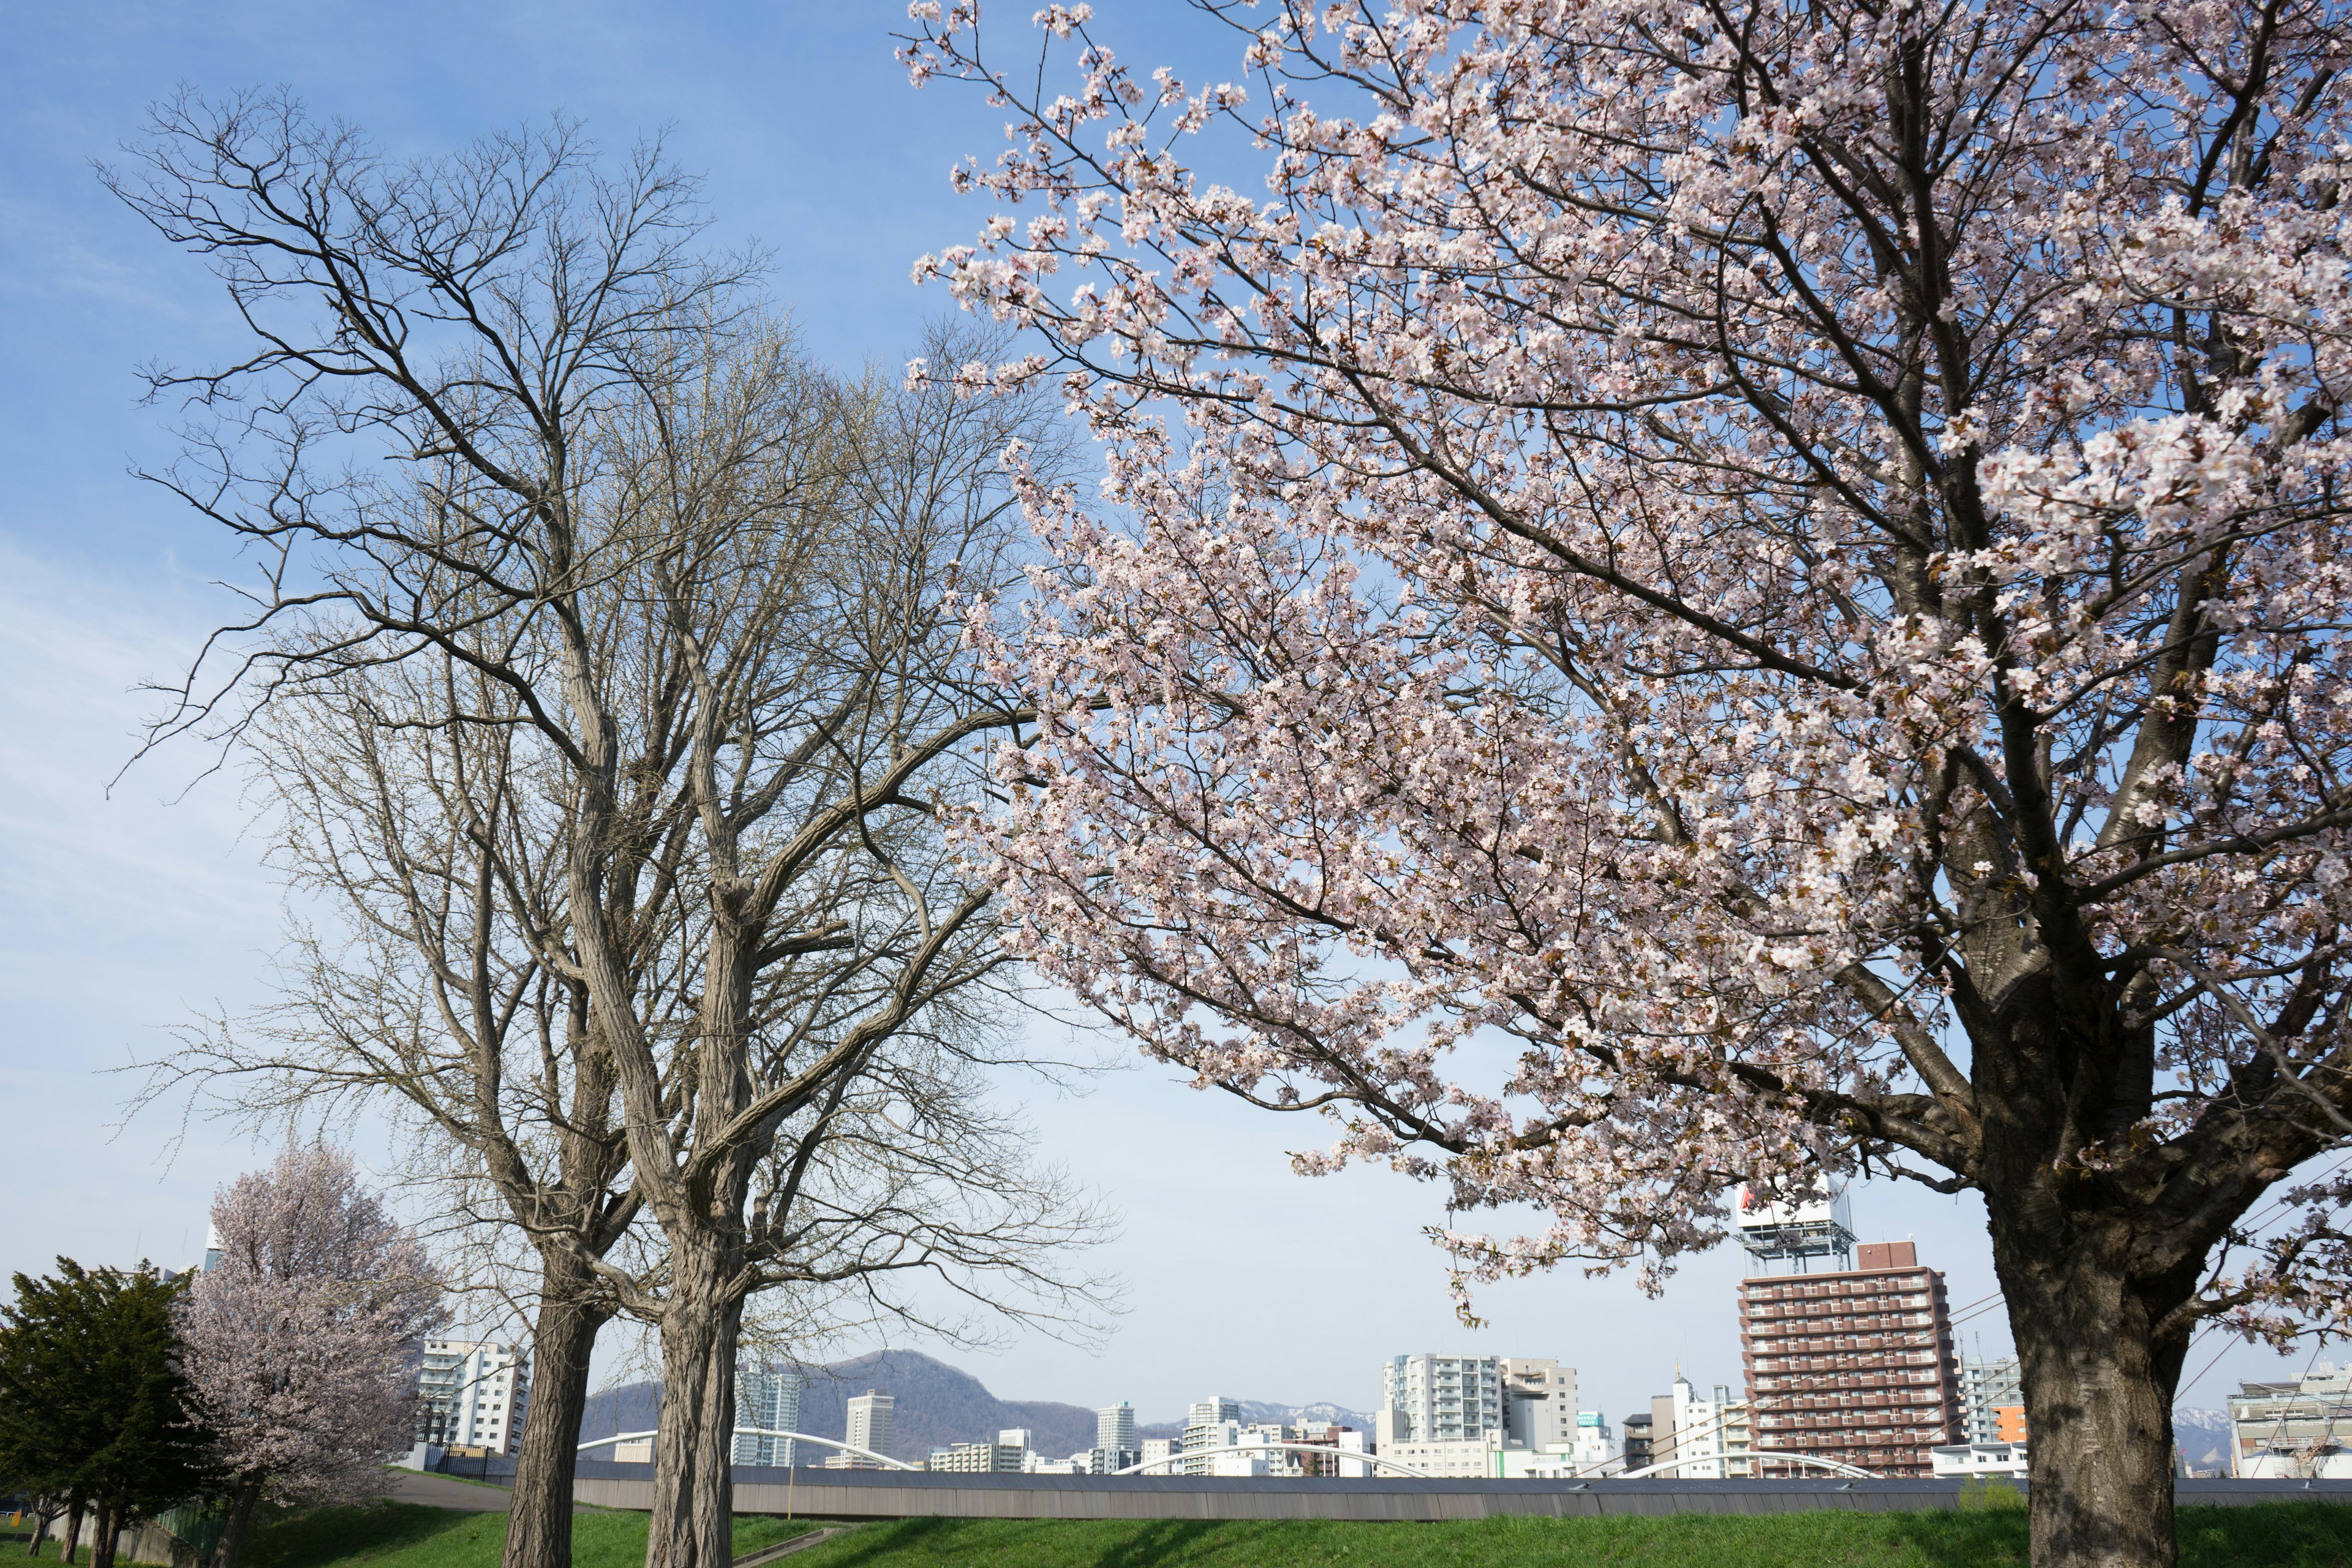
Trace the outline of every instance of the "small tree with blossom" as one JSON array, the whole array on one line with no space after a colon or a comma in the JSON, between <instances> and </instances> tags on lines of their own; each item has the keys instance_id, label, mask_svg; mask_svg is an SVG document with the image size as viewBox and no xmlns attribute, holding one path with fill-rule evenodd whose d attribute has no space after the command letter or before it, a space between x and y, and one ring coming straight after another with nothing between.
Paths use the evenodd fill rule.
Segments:
<instances>
[{"instance_id":1,"label":"small tree with blossom","mask_svg":"<svg viewBox=\"0 0 2352 1568\"><path fill-rule=\"evenodd\" d=\"M1340 1123L1308 1171L1367 1158L1446 1181L1457 1212L1535 1205L1535 1234L1446 1233L1468 1280L1580 1260L1655 1269L1723 1237L1736 1183L1787 1193L1857 1172L1982 1194L2029 1405L2034 1562L2137 1567L2173 1562L2170 1405L2200 1326L2276 1339L2352 1325L2352 18L2333 0L1978 0L1903 6L1862 0L1423 0L1396 5L1195 0L1206 26L1230 25L1244 79L1204 86L1130 74L1076 5L1036 14L1070 69L984 52L978 5L919 0L904 55L917 80L966 79L1013 108L1008 151L958 179L1003 203L982 240L921 262L972 307L1035 330L1028 359L954 369L975 388L1055 374L1109 456L1103 501L1033 485L1027 501L1058 563L975 631L1045 720L1002 760L1010 807L973 829L1006 871L1024 951L1204 1086ZM1804 1370L1763 1366L1767 1398Z\"/></svg>"},{"instance_id":2,"label":"small tree with blossom","mask_svg":"<svg viewBox=\"0 0 2352 1568\"><path fill-rule=\"evenodd\" d=\"M289 1145L268 1172L248 1173L217 1194L211 1214L222 1245L219 1261L195 1279L180 1308L183 1368L206 1424L218 1436L217 1460L231 1478L231 1514L215 1559L218 1568L234 1568L256 1504L262 1500L312 1504L359 1500L380 1491L385 1460L411 1443L417 1407L420 1342L443 1321L440 1282L421 1245L361 1182L349 1155L332 1147Z\"/></svg>"}]
</instances>

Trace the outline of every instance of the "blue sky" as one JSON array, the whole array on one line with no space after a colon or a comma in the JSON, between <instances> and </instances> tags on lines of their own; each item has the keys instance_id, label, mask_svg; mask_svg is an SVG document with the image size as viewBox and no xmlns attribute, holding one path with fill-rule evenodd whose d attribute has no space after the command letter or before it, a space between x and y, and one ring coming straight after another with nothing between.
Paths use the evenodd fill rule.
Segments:
<instances>
[{"instance_id":1,"label":"blue sky","mask_svg":"<svg viewBox=\"0 0 2352 1568\"><path fill-rule=\"evenodd\" d=\"M110 1072L202 1012L257 1001L278 913L232 779L203 779L193 752L145 763L109 796L104 786L131 752L142 680L168 674L219 612L220 542L125 471L165 449L163 411L135 405L139 363L202 360L236 341L208 276L107 198L90 169L138 134L146 104L184 82L208 93L282 84L403 153L429 153L554 110L583 117L607 147L665 129L678 161L705 174L721 242L761 241L775 253L774 289L824 358L899 363L944 298L909 284L913 258L971 236L981 211L948 190L946 172L965 153L993 156L1003 115L953 87L910 90L890 53L899 5L792 0L772 5L308 4L18 6L0 64L0 1269L40 1268L58 1251L92 1262L190 1257L213 1185L257 1159L219 1128L150 1117L111 1134L129 1080ZM1103 1259L1129 1281L1129 1313L1099 1354L1026 1334L991 1354L952 1354L1003 1395L1101 1404L1129 1398L1151 1421L1206 1394L1370 1405L1385 1355L1455 1347L1558 1357L1580 1368L1587 1405L1620 1416L1665 1387L1678 1362L1699 1383L1738 1382L1731 1251L1691 1264L1654 1304L1622 1279L1587 1281L1571 1271L1486 1292L1480 1331L1453 1322L1438 1258L1419 1231L1442 1218L1434 1192L1376 1172L1311 1182L1289 1175L1284 1152L1319 1132L1184 1090L1156 1068L1114 1072L1087 1098L1034 1104L1043 1148L1127 1212L1125 1234ZM1854 1203L1864 1239L1914 1237L1964 1304L1994 1289L1974 1202L1870 1189ZM1196 73L1231 65L1232 47L1160 1L1097 6L1121 52ZM2218 1405L2226 1378L2268 1374L2273 1357L2234 1350L2188 1396ZM2007 1345L1997 1312L1969 1324L1989 1352Z\"/></svg>"}]
</instances>

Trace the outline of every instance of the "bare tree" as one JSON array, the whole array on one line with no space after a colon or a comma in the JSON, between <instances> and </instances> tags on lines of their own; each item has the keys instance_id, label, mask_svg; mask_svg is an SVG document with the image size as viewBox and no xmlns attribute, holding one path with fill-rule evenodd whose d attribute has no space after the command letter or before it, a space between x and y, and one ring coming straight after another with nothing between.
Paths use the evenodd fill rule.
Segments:
<instances>
[{"instance_id":1,"label":"bare tree","mask_svg":"<svg viewBox=\"0 0 2352 1568\"><path fill-rule=\"evenodd\" d=\"M691 189L649 153L608 179L571 132L494 142L434 165L391 165L281 99L169 105L139 177L114 187L171 238L211 256L257 336L255 356L223 371L152 376L194 407L189 461L164 482L268 557L253 615L206 648L156 738L193 730L269 745L270 712L307 708L404 740L400 787L433 797L418 823L449 868L422 897L402 883L404 851L374 826L394 939L431 970L432 1007L363 1007L412 1024L418 1048L458 1058L449 1084L507 1083L518 1018L546 1046L524 1115L558 1157L426 1110L453 1139L482 1153L517 1219L658 1331L666 1393L648 1564L703 1568L729 1558L734 1360L747 1300L764 1288L830 1289L920 1270L1015 1309L1059 1313L1090 1296L1041 1259L1100 1223L982 1106L992 982L1004 962L983 888L962 878L941 819L982 787L971 743L1031 720L969 672L952 594L1001 573L1013 520L997 454L1044 431L1037 404L830 384L739 298L740 271L690 258ZM657 1268L615 1264L594 1243L635 1204L661 1236ZM537 1214L566 1137L584 1151L561 1220ZM607 1072L622 1139L591 1100ZM472 746L467 786L442 800L455 761ZM311 748L297 741L282 763L307 779Z\"/></svg>"},{"instance_id":2,"label":"bare tree","mask_svg":"<svg viewBox=\"0 0 2352 1568\"><path fill-rule=\"evenodd\" d=\"M364 1108L392 1113L417 1176L432 1186L472 1263L504 1256L492 1231L526 1242L535 1369L532 1417L524 1428L507 1547L510 1563L567 1563L577 1437L596 1336L621 1304L597 1268L637 1215L609 1052L600 1042L585 986L549 959L565 952L563 781L531 758L506 692L467 666L424 657L283 693L252 734L257 803L273 826L273 864L317 917L293 928L272 1007L194 1033L150 1074L141 1097L150 1101L191 1087L256 1125ZM638 908L630 978L637 990L658 989L666 974L658 935L671 900L659 896ZM508 1270L461 1274L476 1286Z\"/></svg>"}]
</instances>

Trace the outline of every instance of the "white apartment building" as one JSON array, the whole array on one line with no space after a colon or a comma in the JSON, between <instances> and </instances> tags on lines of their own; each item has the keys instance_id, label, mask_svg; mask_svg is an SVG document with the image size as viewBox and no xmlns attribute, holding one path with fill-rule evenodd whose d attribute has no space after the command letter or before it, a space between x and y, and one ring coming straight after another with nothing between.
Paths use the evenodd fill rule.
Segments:
<instances>
[{"instance_id":1,"label":"white apartment building","mask_svg":"<svg viewBox=\"0 0 2352 1568\"><path fill-rule=\"evenodd\" d=\"M1194 1476L1277 1476L1304 1474L1299 1458L1279 1445L1289 1440L1286 1427L1271 1424L1247 1424L1229 1419L1188 1424L1181 1439L1172 1473ZM1244 1452L1217 1452L1213 1450L1247 1449Z\"/></svg>"},{"instance_id":2,"label":"white apartment building","mask_svg":"<svg viewBox=\"0 0 2352 1568\"><path fill-rule=\"evenodd\" d=\"M963 1473L1021 1473L1028 1470L1027 1428L1001 1431L997 1441L991 1443L966 1443L931 1450L926 1468L930 1470ZM1018 1437L1021 1441L1007 1442L1007 1437Z\"/></svg>"},{"instance_id":3,"label":"white apartment building","mask_svg":"<svg viewBox=\"0 0 2352 1568\"><path fill-rule=\"evenodd\" d=\"M737 1375L737 1426L771 1431L797 1431L803 1383L800 1373L789 1370L739 1366ZM731 1463L741 1466L792 1467L795 1462L796 1443L791 1439L739 1433L734 1439Z\"/></svg>"},{"instance_id":4,"label":"white apartment building","mask_svg":"<svg viewBox=\"0 0 2352 1568\"><path fill-rule=\"evenodd\" d=\"M1428 1445L1478 1439L1503 1427L1505 1418L1500 1357L1421 1355L1397 1355L1382 1364L1382 1396L1376 1436L1384 1454L1392 1441Z\"/></svg>"},{"instance_id":5,"label":"white apartment building","mask_svg":"<svg viewBox=\"0 0 2352 1568\"><path fill-rule=\"evenodd\" d=\"M872 1390L847 1401L845 1441L855 1447L868 1449L884 1456L892 1455L893 1425L895 1399L889 1394ZM882 1468L877 1460L858 1453L836 1452L825 1460L826 1468Z\"/></svg>"},{"instance_id":6,"label":"white apartment building","mask_svg":"<svg viewBox=\"0 0 2352 1568\"><path fill-rule=\"evenodd\" d=\"M2245 1382L2228 1401L2231 1427L2231 1475L2247 1478L2352 1479L2352 1366L2339 1368L2332 1362L2319 1362L2311 1373L2293 1382Z\"/></svg>"},{"instance_id":7,"label":"white apartment building","mask_svg":"<svg viewBox=\"0 0 2352 1568\"><path fill-rule=\"evenodd\" d=\"M1154 1468L1149 1473L1178 1473L1167 1461L1172 1460L1181 1450L1181 1438L1151 1438L1139 1440L1139 1462Z\"/></svg>"},{"instance_id":8,"label":"white apartment building","mask_svg":"<svg viewBox=\"0 0 2352 1568\"><path fill-rule=\"evenodd\" d=\"M1622 1459L1622 1447L1602 1412L1579 1412L1578 1426L1571 1449L1571 1458L1577 1470L1596 1473Z\"/></svg>"},{"instance_id":9,"label":"white apartment building","mask_svg":"<svg viewBox=\"0 0 2352 1568\"><path fill-rule=\"evenodd\" d=\"M418 1444L449 1448L477 1448L501 1455L518 1451L528 1411L530 1377L529 1352L510 1343L448 1340L425 1342L419 1378Z\"/></svg>"},{"instance_id":10,"label":"white apartment building","mask_svg":"<svg viewBox=\"0 0 2352 1568\"><path fill-rule=\"evenodd\" d=\"M1178 1442L1178 1453L1197 1456L1202 1450L1229 1445L1231 1439L1226 1436L1228 1429L1237 1429L1242 1415L1238 1401L1220 1396L1191 1405L1185 1427ZM1213 1474L1207 1458L1187 1458L1171 1467L1171 1473L1189 1475Z\"/></svg>"}]
</instances>

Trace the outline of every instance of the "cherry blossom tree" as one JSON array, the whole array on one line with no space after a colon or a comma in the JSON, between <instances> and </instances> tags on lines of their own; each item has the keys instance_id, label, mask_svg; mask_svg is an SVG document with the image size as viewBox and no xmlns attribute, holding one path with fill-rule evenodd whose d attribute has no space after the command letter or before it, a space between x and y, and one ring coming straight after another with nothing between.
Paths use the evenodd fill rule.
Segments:
<instances>
[{"instance_id":1,"label":"cherry blossom tree","mask_svg":"<svg viewBox=\"0 0 2352 1568\"><path fill-rule=\"evenodd\" d=\"M1010 804L969 829L1004 868L1022 951L1202 1085L1339 1124L1307 1172L1369 1159L1442 1182L1459 1214L1534 1205L1539 1224L1444 1231L1464 1286L1571 1260L1658 1272L1723 1237L1734 1184L1795 1193L1834 1173L1980 1192L2023 1368L2037 1564L2171 1563L2170 1407L2189 1340L2204 1325L2280 1342L2347 1319L2352 1067L2345 396L2352 359L2345 223L2347 13L2326 0L1553 3L1195 4L1204 26L1231 26L1243 79L1202 87L1129 71L1078 5L1040 11L1042 57L1012 67L982 45L978 6L923 2L902 52L915 79L973 81L1015 112L1005 153L956 179L1000 205L981 239L919 263L971 308L1034 331L1017 362L933 368L977 390L1056 376L1108 455L1101 495L1031 482L1025 500L1056 562L1024 595L975 607L974 636L1045 717L1000 763Z\"/></svg>"},{"instance_id":2,"label":"cherry blossom tree","mask_svg":"<svg viewBox=\"0 0 2352 1568\"><path fill-rule=\"evenodd\" d=\"M417 1366L422 1340L442 1322L441 1285L422 1247L362 1184L348 1154L332 1147L289 1145L268 1172L249 1173L216 1194L211 1216L221 1240L221 1260L196 1278L179 1308L183 1368L205 1422L217 1436L217 1459L231 1478L231 1513L215 1558L220 1568L233 1568L257 1500L316 1503L359 1500L379 1492L387 1458L410 1446L418 1401Z\"/></svg>"}]
</instances>

